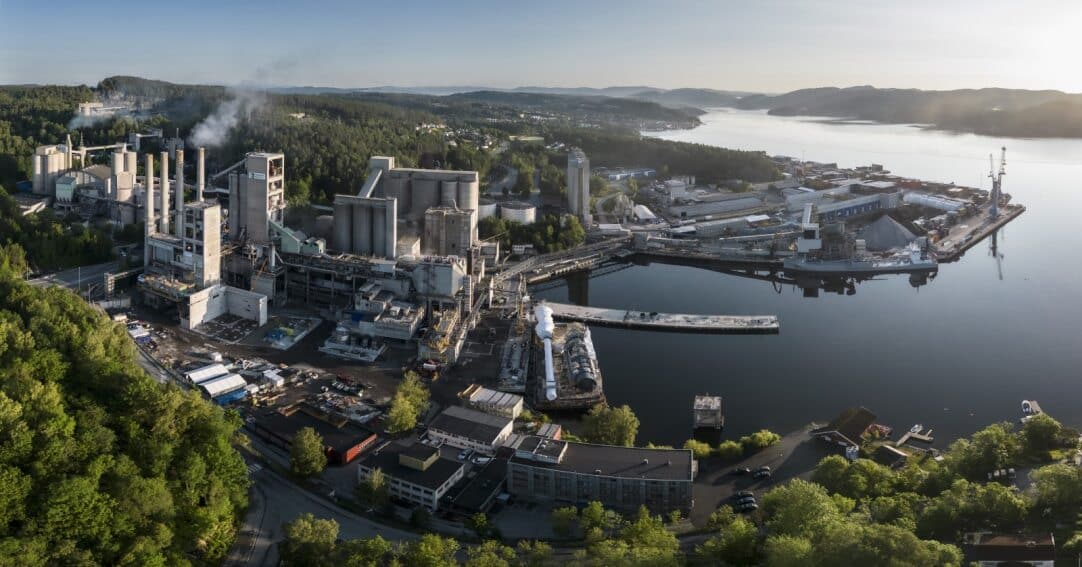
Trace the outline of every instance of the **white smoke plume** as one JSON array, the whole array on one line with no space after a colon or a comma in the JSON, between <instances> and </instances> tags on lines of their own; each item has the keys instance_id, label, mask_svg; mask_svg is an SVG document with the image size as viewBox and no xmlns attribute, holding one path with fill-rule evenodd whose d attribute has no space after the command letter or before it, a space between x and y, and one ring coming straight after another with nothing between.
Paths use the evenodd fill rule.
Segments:
<instances>
[{"instance_id":1,"label":"white smoke plume","mask_svg":"<svg viewBox=\"0 0 1082 567\"><path fill-rule=\"evenodd\" d=\"M69 122L67 126L68 130L73 130L86 127L91 127L103 122L106 122L113 117L109 115L86 115L76 114Z\"/></svg>"},{"instance_id":2,"label":"white smoke plume","mask_svg":"<svg viewBox=\"0 0 1082 567\"><path fill-rule=\"evenodd\" d=\"M223 102L208 116L193 128L190 138L191 144L197 147L201 146L214 147L222 145L226 140L230 131L238 125L243 118L247 118L266 103L266 97L262 92L246 88L230 89L230 98Z\"/></svg>"}]
</instances>

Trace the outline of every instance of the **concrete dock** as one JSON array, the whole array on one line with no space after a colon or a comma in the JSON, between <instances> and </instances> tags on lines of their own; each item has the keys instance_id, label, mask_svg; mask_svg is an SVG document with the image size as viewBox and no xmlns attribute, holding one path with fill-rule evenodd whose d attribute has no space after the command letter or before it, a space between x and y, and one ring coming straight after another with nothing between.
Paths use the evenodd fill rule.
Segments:
<instances>
[{"instance_id":1,"label":"concrete dock","mask_svg":"<svg viewBox=\"0 0 1082 567\"><path fill-rule=\"evenodd\" d=\"M607 309L546 302L553 312L554 319L565 321L577 321L593 325L648 330L727 334L777 334L780 329L777 317L765 315L750 316L682 314L632 311L619 309Z\"/></svg>"},{"instance_id":2,"label":"concrete dock","mask_svg":"<svg viewBox=\"0 0 1082 567\"><path fill-rule=\"evenodd\" d=\"M1011 204L1000 209L1000 214L995 220L975 226L956 227L949 236L935 245L936 257L940 264L953 262L961 258L965 252L1022 214L1026 210L1023 205Z\"/></svg>"}]
</instances>

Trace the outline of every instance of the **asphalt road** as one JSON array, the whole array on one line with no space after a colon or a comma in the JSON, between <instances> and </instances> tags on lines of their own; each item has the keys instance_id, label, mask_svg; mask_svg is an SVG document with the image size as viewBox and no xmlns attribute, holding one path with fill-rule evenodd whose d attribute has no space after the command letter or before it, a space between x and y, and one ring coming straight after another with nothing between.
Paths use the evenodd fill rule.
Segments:
<instances>
[{"instance_id":1,"label":"asphalt road","mask_svg":"<svg viewBox=\"0 0 1082 567\"><path fill-rule=\"evenodd\" d=\"M259 463L248 461L251 483L249 508L236 542L222 566L276 566L279 560L277 544L283 537L283 525L294 520L304 513L311 513L320 519L334 519L340 526L339 537L344 540L372 537L378 535L390 541L411 540L417 538L416 534L381 525L340 508L328 501L307 491Z\"/></svg>"},{"instance_id":2,"label":"asphalt road","mask_svg":"<svg viewBox=\"0 0 1082 567\"><path fill-rule=\"evenodd\" d=\"M102 276L106 273L117 270L119 265L115 260L105 263L80 267L53 273L29 280L29 284L38 286L57 285L74 289L78 287L86 288L88 286L102 282Z\"/></svg>"}]
</instances>

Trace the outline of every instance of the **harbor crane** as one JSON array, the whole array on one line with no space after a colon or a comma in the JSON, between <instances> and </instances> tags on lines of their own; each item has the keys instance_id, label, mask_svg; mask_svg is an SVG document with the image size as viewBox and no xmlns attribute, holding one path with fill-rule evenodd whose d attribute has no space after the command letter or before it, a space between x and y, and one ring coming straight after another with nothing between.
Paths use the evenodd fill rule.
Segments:
<instances>
[{"instance_id":1,"label":"harbor crane","mask_svg":"<svg viewBox=\"0 0 1082 567\"><path fill-rule=\"evenodd\" d=\"M1005 175L1006 157L1006 146L1001 147L1001 159L998 174L996 174L994 166L993 155L989 154L990 169L989 170L989 177L992 181L990 217L994 219L998 217L998 209L1002 194L1001 189L1003 176Z\"/></svg>"}]
</instances>

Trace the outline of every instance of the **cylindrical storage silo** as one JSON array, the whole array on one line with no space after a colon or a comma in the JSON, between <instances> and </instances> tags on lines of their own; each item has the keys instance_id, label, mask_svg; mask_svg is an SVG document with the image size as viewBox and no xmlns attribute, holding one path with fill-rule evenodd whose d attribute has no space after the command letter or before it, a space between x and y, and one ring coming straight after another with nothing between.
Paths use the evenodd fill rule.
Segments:
<instances>
[{"instance_id":1,"label":"cylindrical storage silo","mask_svg":"<svg viewBox=\"0 0 1082 567\"><path fill-rule=\"evenodd\" d=\"M365 255L371 254L372 250L371 231L372 227L371 223L372 211L369 206L362 204L352 204L352 252L356 254Z\"/></svg>"},{"instance_id":2,"label":"cylindrical storage silo","mask_svg":"<svg viewBox=\"0 0 1082 567\"><path fill-rule=\"evenodd\" d=\"M467 178L458 180L458 207L462 209L467 209L478 210L479 202L479 182L476 175L472 175Z\"/></svg>"},{"instance_id":3,"label":"cylindrical storage silo","mask_svg":"<svg viewBox=\"0 0 1082 567\"><path fill-rule=\"evenodd\" d=\"M115 176L120 173L124 171L124 154L119 150L117 150L112 153L111 170L111 174Z\"/></svg>"},{"instance_id":4,"label":"cylindrical storage silo","mask_svg":"<svg viewBox=\"0 0 1082 567\"><path fill-rule=\"evenodd\" d=\"M397 201L397 209L399 213L404 215L409 213L412 201L409 181L409 177L387 173L383 173L384 177L381 184L384 196L390 198L395 198Z\"/></svg>"},{"instance_id":5,"label":"cylindrical storage silo","mask_svg":"<svg viewBox=\"0 0 1082 567\"><path fill-rule=\"evenodd\" d=\"M457 181L451 180L442 180L440 183L440 204L445 207L460 206L458 203L458 185Z\"/></svg>"},{"instance_id":6,"label":"cylindrical storage silo","mask_svg":"<svg viewBox=\"0 0 1082 567\"><path fill-rule=\"evenodd\" d=\"M496 215L498 211L496 202L493 199L485 198L479 200L477 211L477 218L481 219Z\"/></svg>"},{"instance_id":7,"label":"cylindrical storage silo","mask_svg":"<svg viewBox=\"0 0 1082 567\"><path fill-rule=\"evenodd\" d=\"M35 154L32 158L33 175L32 190L34 194L44 194L44 177L41 156Z\"/></svg>"},{"instance_id":8,"label":"cylindrical storage silo","mask_svg":"<svg viewBox=\"0 0 1082 567\"><path fill-rule=\"evenodd\" d=\"M428 209L439 205L440 199L438 182L433 179L418 178L418 176L414 176L411 183L412 191L412 205L410 209L409 217L414 218L423 218L424 212Z\"/></svg>"},{"instance_id":9,"label":"cylindrical storage silo","mask_svg":"<svg viewBox=\"0 0 1082 567\"><path fill-rule=\"evenodd\" d=\"M340 252L350 252L352 249L352 208L350 204L346 203L334 203L333 207L334 211L333 228L333 245L334 249ZM231 227L233 226L231 218Z\"/></svg>"},{"instance_id":10,"label":"cylindrical storage silo","mask_svg":"<svg viewBox=\"0 0 1082 567\"><path fill-rule=\"evenodd\" d=\"M529 203L518 201L503 203L500 207L501 217L506 220L518 222L522 224L533 224L536 220L536 207Z\"/></svg>"},{"instance_id":11,"label":"cylindrical storage silo","mask_svg":"<svg viewBox=\"0 0 1082 567\"><path fill-rule=\"evenodd\" d=\"M124 154L125 161L125 165L124 167L126 172L130 172L134 178L137 172L137 153L129 151Z\"/></svg>"},{"instance_id":12,"label":"cylindrical storage silo","mask_svg":"<svg viewBox=\"0 0 1082 567\"><path fill-rule=\"evenodd\" d=\"M378 256L385 256L387 239L386 210L382 208L370 208L371 228L370 254Z\"/></svg>"}]
</instances>

